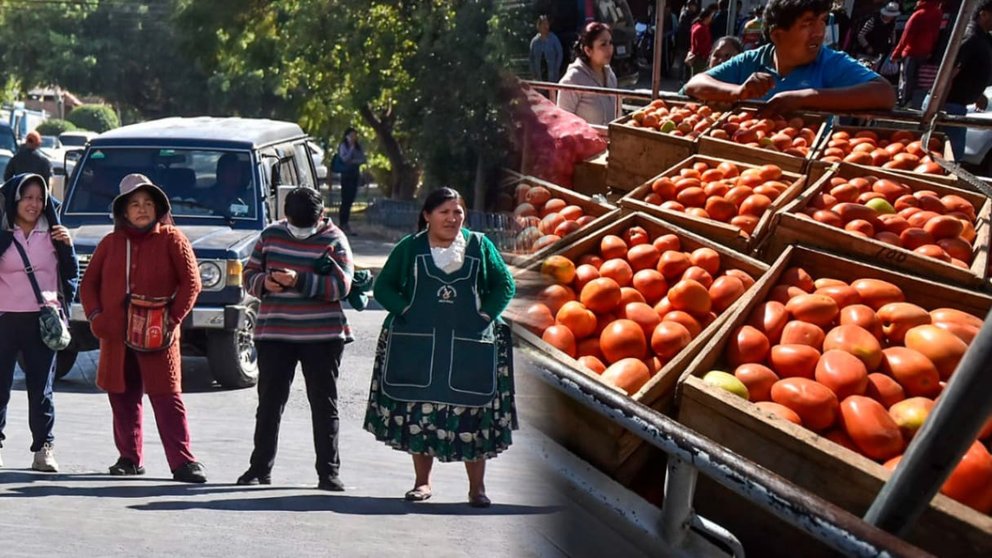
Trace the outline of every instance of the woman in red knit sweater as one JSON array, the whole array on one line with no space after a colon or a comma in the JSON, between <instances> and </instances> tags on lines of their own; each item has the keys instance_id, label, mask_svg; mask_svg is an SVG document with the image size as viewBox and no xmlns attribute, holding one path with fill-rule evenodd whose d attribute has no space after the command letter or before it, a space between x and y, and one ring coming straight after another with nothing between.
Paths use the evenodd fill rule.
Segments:
<instances>
[{"instance_id":1,"label":"woman in red knit sweater","mask_svg":"<svg viewBox=\"0 0 992 558\"><path fill-rule=\"evenodd\" d=\"M906 105L912 100L914 91L918 86L918 72L920 65L926 62L932 54L940 32L942 17L942 11L940 2L936 0L920 0L907 22L900 39L890 56L892 61L902 61L900 78L899 101L901 105Z\"/></svg>"},{"instance_id":2,"label":"woman in red knit sweater","mask_svg":"<svg viewBox=\"0 0 992 558\"><path fill-rule=\"evenodd\" d=\"M168 197L144 175L131 174L120 182L120 193L111 206L116 228L98 244L83 278L80 292L82 304L93 333L101 341L97 385L108 393L113 413L114 437L120 457L110 468L111 475L140 475L144 473L142 462L142 397L147 392L155 413L157 426L174 480L201 483L206 481L204 468L191 453L189 429L181 393L179 325L191 310L201 287L196 261L191 244L178 228L172 226ZM132 294L153 297L173 297L167 308L167 328L172 330L171 344L162 350L147 352L134 351L125 344L128 277Z\"/></svg>"},{"instance_id":3,"label":"woman in red knit sweater","mask_svg":"<svg viewBox=\"0 0 992 558\"><path fill-rule=\"evenodd\" d=\"M687 66L690 70L690 77L705 70L708 66L709 57L712 49L712 38L710 26L718 5L712 4L706 8L697 16L692 25L690 37L690 50L685 61Z\"/></svg>"}]
</instances>

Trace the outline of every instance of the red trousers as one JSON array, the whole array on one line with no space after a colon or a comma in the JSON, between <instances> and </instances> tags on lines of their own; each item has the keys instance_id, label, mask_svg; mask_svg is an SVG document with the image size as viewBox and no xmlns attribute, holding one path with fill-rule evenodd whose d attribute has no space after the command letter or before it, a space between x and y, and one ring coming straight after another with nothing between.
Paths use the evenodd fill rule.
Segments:
<instances>
[{"instance_id":1,"label":"red trousers","mask_svg":"<svg viewBox=\"0 0 992 558\"><path fill-rule=\"evenodd\" d=\"M142 425L142 402L144 391L137 360L132 350L127 350L125 358L125 391L121 393L110 393L109 397L113 413L114 437L120 456L129 459L137 465L142 465L143 434ZM156 423L170 469L173 472L187 463L196 460L190 449L190 436L185 407L180 393L148 395L155 414Z\"/></svg>"}]
</instances>

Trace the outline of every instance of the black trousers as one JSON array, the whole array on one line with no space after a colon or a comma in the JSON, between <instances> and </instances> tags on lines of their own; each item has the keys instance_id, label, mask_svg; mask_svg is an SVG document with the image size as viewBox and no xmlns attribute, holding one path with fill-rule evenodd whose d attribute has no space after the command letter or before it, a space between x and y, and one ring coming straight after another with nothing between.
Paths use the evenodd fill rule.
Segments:
<instances>
[{"instance_id":1,"label":"black trousers","mask_svg":"<svg viewBox=\"0 0 992 558\"><path fill-rule=\"evenodd\" d=\"M24 363L25 386L28 398L29 427L32 435L31 452L37 452L46 444L54 441L53 433L55 418L53 391L55 353L43 343L39 329L39 312L7 312L0 314L0 448L3 444L8 404L10 400L15 366L18 353L22 355Z\"/></svg>"},{"instance_id":2,"label":"black trousers","mask_svg":"<svg viewBox=\"0 0 992 558\"><path fill-rule=\"evenodd\" d=\"M281 417L288 399L297 365L301 363L311 412L314 445L316 456L315 468L320 479L337 476L340 465L338 448L339 420L336 385L344 346L343 340L304 343L260 340L256 342L259 369L258 394L259 399L254 437L254 449L250 461L250 468L261 475L270 472L275 461Z\"/></svg>"},{"instance_id":3,"label":"black trousers","mask_svg":"<svg viewBox=\"0 0 992 558\"><path fill-rule=\"evenodd\" d=\"M343 227L349 225L351 208L356 198L359 184L360 174L357 168L353 171L349 170L341 174L341 204L339 210L339 226Z\"/></svg>"}]
</instances>

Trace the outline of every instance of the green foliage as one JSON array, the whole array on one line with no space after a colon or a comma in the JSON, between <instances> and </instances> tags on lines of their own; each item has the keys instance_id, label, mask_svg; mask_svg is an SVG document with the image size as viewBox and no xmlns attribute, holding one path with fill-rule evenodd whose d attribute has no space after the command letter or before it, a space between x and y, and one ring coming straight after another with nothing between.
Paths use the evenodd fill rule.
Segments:
<instances>
[{"instance_id":1,"label":"green foliage","mask_svg":"<svg viewBox=\"0 0 992 558\"><path fill-rule=\"evenodd\" d=\"M119 118L113 108L107 105L82 105L69 113L67 120L79 128L100 133L116 128L120 126Z\"/></svg>"},{"instance_id":2,"label":"green foliage","mask_svg":"<svg viewBox=\"0 0 992 558\"><path fill-rule=\"evenodd\" d=\"M53 118L42 122L36 129L37 132L42 135L46 135L57 136L63 132L76 130L78 126L67 120Z\"/></svg>"}]
</instances>

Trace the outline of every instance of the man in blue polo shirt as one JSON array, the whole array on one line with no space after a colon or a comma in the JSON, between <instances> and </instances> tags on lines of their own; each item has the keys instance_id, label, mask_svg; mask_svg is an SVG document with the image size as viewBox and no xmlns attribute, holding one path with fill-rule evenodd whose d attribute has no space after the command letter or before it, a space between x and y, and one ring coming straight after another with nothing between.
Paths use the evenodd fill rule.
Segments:
<instances>
[{"instance_id":1,"label":"man in blue polo shirt","mask_svg":"<svg viewBox=\"0 0 992 558\"><path fill-rule=\"evenodd\" d=\"M714 102L733 102L756 99L768 101L768 111L782 114L802 109L827 111L888 110L894 106L896 99L894 90L888 82L844 53L823 47L829 0L770 0L764 11L765 28L770 44L743 53L707 72L693 77L684 88L685 93L700 100Z\"/></svg>"}]
</instances>

